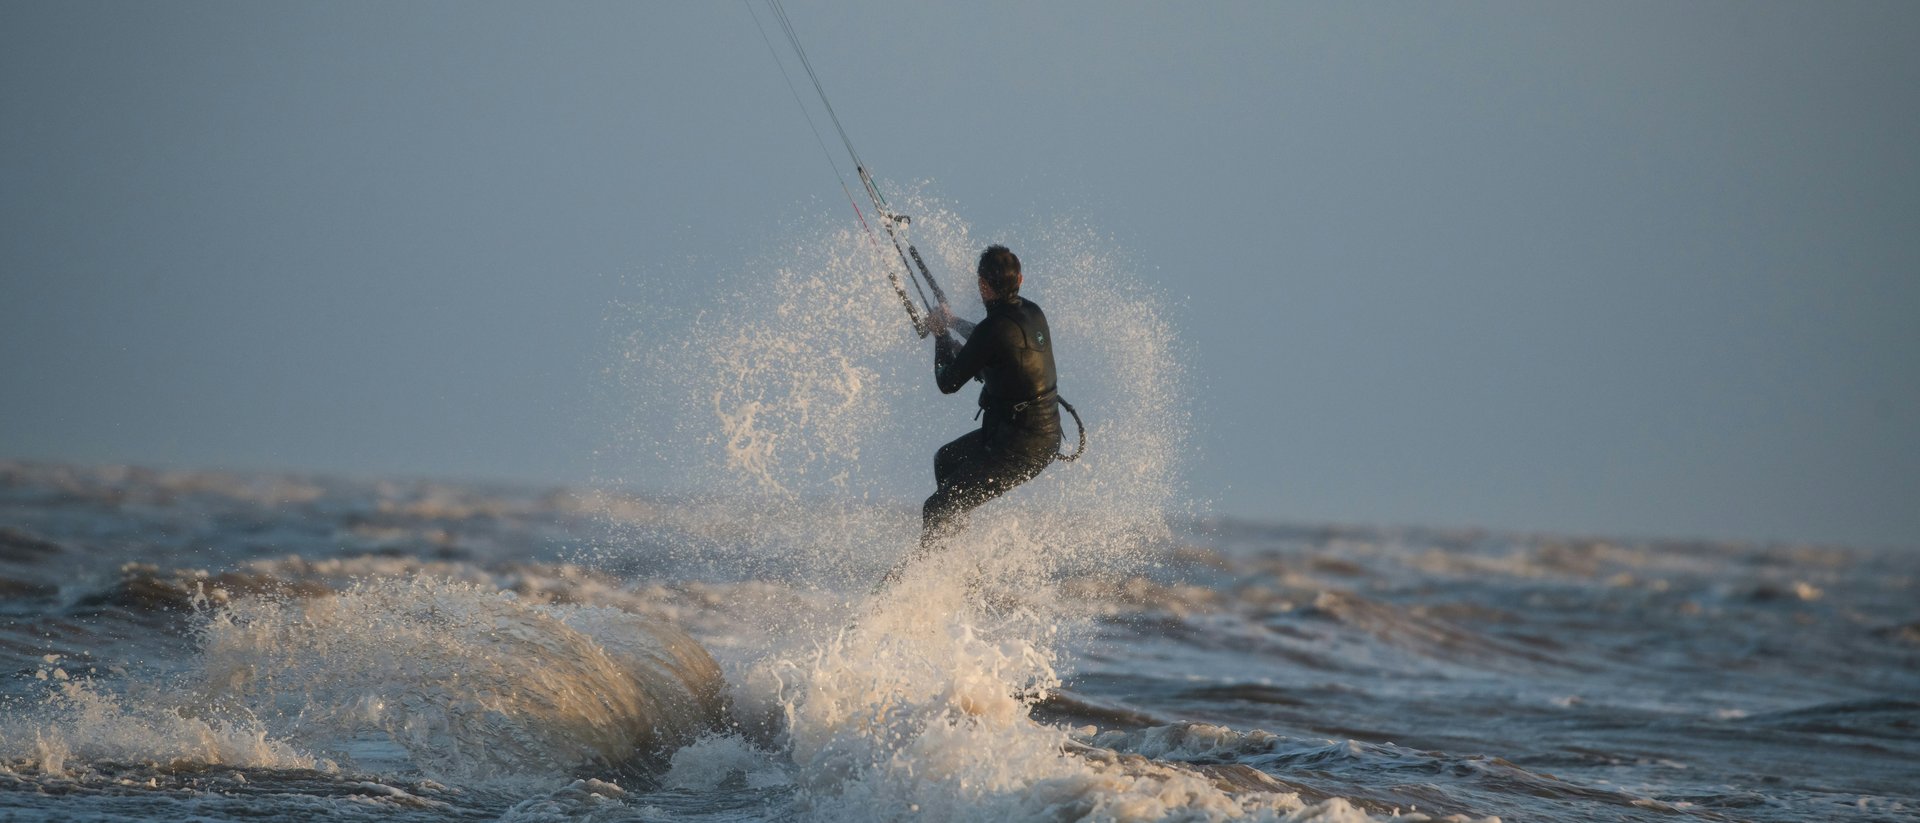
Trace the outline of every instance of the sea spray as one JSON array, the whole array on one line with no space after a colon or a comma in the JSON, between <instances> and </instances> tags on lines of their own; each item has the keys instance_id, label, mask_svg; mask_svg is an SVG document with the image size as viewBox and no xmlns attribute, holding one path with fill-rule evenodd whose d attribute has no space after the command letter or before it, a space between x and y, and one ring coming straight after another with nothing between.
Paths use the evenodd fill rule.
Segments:
<instances>
[{"instance_id":1,"label":"sea spray","mask_svg":"<svg viewBox=\"0 0 1920 823\"><path fill-rule=\"evenodd\" d=\"M1025 252L1029 296L1046 306L1057 336L1062 390L1084 408L1092 444L1086 460L1061 464L976 514L972 528L911 569L895 587L868 597L860 593L915 540L918 496L933 485L926 468L935 447L970 427L971 399L942 398L933 388L927 344L915 338L877 278L878 261L859 234L828 229L729 279L724 299L679 333L649 329L649 347L625 358L648 369L624 378L653 398L694 398L700 402L648 406L641 414L674 416L680 433L701 433L669 460L671 474L746 510L730 521L764 529L732 538L788 560L750 562L794 587L851 592L841 620L798 628L778 615L765 615L765 642L724 655L736 711L750 731L784 753L800 791L795 803L819 819L855 820L917 815L936 820L1233 818L1310 812L1334 819L1365 818L1344 806L1311 807L1286 792L1235 793L1181 767L1075 754L1067 732L1030 719L1030 703L1058 687L1060 639L1084 626L1053 594L1050 581L1059 570L1123 572L1168 538L1167 516L1180 505L1178 471L1189 419L1177 344L1154 295L1133 281L1111 244L1070 223L1057 223L1007 241ZM978 245L964 221L917 191L899 198L915 216L913 230L949 283L963 317L981 314L970 274ZM756 745L735 737L728 752Z\"/></svg>"},{"instance_id":2,"label":"sea spray","mask_svg":"<svg viewBox=\"0 0 1920 823\"><path fill-rule=\"evenodd\" d=\"M636 429L655 433L623 476L729 505L758 532L701 545L672 547L691 565L712 564L711 552L737 552L741 542L754 544L759 556L737 561L792 583L862 588L902 555L917 535L919 502L932 488L931 457L936 447L974 427L973 389L946 398L932 386L930 344L915 336L881 274L896 261L877 254L866 236L842 227L798 229L784 247L714 275L716 299L696 315L673 319L635 308L616 376L626 389ZM1025 294L1046 307L1056 336L1061 392L1082 408L1091 445L1082 461L1056 464L982 513L1018 519L1043 544L1048 562L1125 568L1145 545L1167 539L1166 516L1183 507L1179 474L1191 420L1181 345L1159 306L1165 301L1140 282L1117 244L1069 221L1056 221L992 240L1012 244L1027 262ZM983 315L972 273L982 240L949 207L916 188L894 197L897 206L915 217L910 229L963 317Z\"/></svg>"}]
</instances>

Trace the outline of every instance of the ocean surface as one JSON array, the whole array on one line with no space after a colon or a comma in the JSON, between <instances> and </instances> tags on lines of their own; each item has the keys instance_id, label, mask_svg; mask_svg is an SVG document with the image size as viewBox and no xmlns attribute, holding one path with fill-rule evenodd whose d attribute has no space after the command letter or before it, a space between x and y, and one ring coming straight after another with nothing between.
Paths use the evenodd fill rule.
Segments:
<instances>
[{"instance_id":1,"label":"ocean surface","mask_svg":"<svg viewBox=\"0 0 1920 823\"><path fill-rule=\"evenodd\" d=\"M1022 251L1029 297L1047 308L1066 396L1087 419L1089 450L980 510L968 529L889 588L875 585L915 542L933 449L971 427L972 402L934 391L927 345L908 329L865 238L831 226L797 229L763 257L692 274L720 284L707 310L679 318L639 305L611 309L603 404L614 412L604 478L572 488L0 461L0 820L714 821L1725 820L1920 820L1920 551L1281 524L1217 519L1183 491L1207 394L1186 383L1188 351L1157 294L1099 233L1054 220L993 235ZM949 209L909 188L897 197L936 270L965 272L985 242ZM1238 436L1312 437L1280 428Z\"/></svg>"},{"instance_id":2,"label":"ocean surface","mask_svg":"<svg viewBox=\"0 0 1920 823\"><path fill-rule=\"evenodd\" d=\"M1155 820L1452 818L1519 820L1920 820L1920 561L1897 551L1178 521L1128 570L1001 563L957 550L885 592L869 594L888 557L835 565L755 545L767 533L727 501L664 500L562 489L0 462L0 820L251 820L271 817L404 820ZM822 510L820 528L912 531L910 510Z\"/></svg>"}]
</instances>

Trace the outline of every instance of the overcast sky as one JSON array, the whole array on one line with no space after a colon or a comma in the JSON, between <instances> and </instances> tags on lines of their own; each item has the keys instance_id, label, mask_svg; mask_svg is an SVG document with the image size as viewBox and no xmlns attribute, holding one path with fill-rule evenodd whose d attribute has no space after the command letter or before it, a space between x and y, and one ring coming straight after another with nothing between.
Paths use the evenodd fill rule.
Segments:
<instances>
[{"instance_id":1,"label":"overcast sky","mask_svg":"<svg viewBox=\"0 0 1920 823\"><path fill-rule=\"evenodd\" d=\"M923 181L985 234L1060 214L1107 235L1161 294L1192 355L1197 420L1189 486L1218 512L1284 520L1453 525L1592 533L1920 544L1920 5L1911 2L1315 3L793 3L788 9L866 161L887 176ZM642 296L666 313L690 311L705 295L683 261L745 259L782 242L781 227L845 211L838 190L741 3L7 2L0 16L0 457L582 482L616 418L600 409L613 304Z\"/></svg>"}]
</instances>

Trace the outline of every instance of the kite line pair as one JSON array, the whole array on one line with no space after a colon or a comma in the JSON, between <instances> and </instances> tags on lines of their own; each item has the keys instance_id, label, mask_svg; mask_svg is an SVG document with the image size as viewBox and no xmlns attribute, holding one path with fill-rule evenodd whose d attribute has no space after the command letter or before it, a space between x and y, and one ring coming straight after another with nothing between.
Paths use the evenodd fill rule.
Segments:
<instances>
[{"instance_id":1,"label":"kite line pair","mask_svg":"<svg viewBox=\"0 0 1920 823\"><path fill-rule=\"evenodd\" d=\"M912 218L892 209L880 191L847 134L780 1L766 0L767 5L811 82L853 165L885 234L907 276L903 282L899 270L887 268L887 277L918 335L923 338L932 333L927 316L948 306L948 300L917 248L903 235ZM838 163L827 146L798 90L753 7L751 0L747 0L747 7L820 146L877 255L885 257L879 239L850 190ZM964 336L970 332L972 324L960 319L954 326ZM910 283L920 299L918 307L908 294L906 282Z\"/></svg>"}]
</instances>

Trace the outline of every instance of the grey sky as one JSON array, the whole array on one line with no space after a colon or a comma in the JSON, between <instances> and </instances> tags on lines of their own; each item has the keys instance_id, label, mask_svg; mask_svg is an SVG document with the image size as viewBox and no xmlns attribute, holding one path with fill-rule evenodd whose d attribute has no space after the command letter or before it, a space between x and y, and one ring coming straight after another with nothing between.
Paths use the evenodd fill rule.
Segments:
<instances>
[{"instance_id":1,"label":"grey sky","mask_svg":"<svg viewBox=\"0 0 1920 823\"><path fill-rule=\"evenodd\" d=\"M1166 295L1195 358L1198 423L1190 486L1220 511L1261 517L1920 545L1920 6L1912 3L1298 4L795 3L788 8L868 163L895 179L925 179L983 233L1062 213L1108 234ZM765 253L791 224L846 207L740 3L0 3L0 28L0 457L584 480L613 418L598 407L614 302L643 299L672 315L701 303L700 264Z\"/></svg>"}]
</instances>

